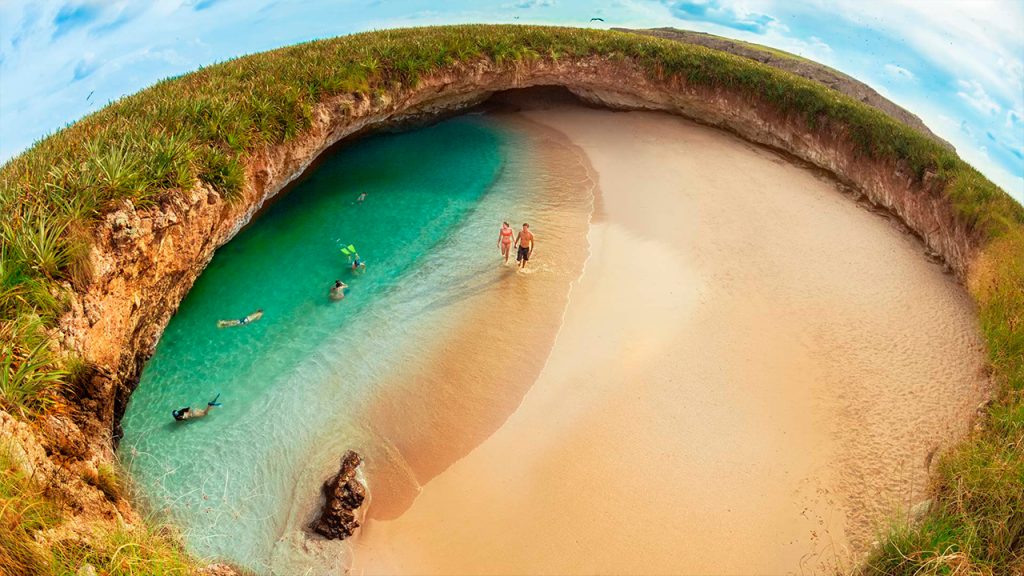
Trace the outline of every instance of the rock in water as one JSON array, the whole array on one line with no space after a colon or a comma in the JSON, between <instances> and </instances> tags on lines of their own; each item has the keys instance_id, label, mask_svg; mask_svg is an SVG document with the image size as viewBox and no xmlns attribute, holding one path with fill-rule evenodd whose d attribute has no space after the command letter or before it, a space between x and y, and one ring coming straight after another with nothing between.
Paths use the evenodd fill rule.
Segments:
<instances>
[{"instance_id":1,"label":"rock in water","mask_svg":"<svg viewBox=\"0 0 1024 576\"><path fill-rule=\"evenodd\" d=\"M358 467L362 461L360 455L350 450L342 457L340 470L333 478L324 483L322 489L326 498L320 517L309 526L313 531L329 539L347 539L359 525L354 513L365 500L365 487L355 476Z\"/></svg>"}]
</instances>

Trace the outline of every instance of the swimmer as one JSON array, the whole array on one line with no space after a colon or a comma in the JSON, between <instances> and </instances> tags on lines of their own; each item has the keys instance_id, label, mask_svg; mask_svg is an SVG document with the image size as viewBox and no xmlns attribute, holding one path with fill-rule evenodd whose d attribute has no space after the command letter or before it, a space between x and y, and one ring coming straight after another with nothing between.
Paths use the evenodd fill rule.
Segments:
<instances>
[{"instance_id":1,"label":"swimmer","mask_svg":"<svg viewBox=\"0 0 1024 576\"><path fill-rule=\"evenodd\" d=\"M335 284L332 287L329 292L329 296L331 300L337 301L341 300L345 298L345 289L349 287L340 280L336 280Z\"/></svg>"},{"instance_id":2,"label":"swimmer","mask_svg":"<svg viewBox=\"0 0 1024 576\"><path fill-rule=\"evenodd\" d=\"M518 249L517 254L517 260L520 264L520 270L525 269L528 261L532 255L535 243L535 236L529 229L529 224L524 223L521 231L515 240L515 245Z\"/></svg>"},{"instance_id":3,"label":"swimmer","mask_svg":"<svg viewBox=\"0 0 1024 576\"><path fill-rule=\"evenodd\" d=\"M513 242L513 235L514 233L508 222L503 222L501 229L499 230L498 245L501 254L504 258L504 262L507 266L509 259L510 248Z\"/></svg>"},{"instance_id":4,"label":"swimmer","mask_svg":"<svg viewBox=\"0 0 1024 576\"><path fill-rule=\"evenodd\" d=\"M199 410L192 410L191 407L187 407L175 410L172 411L172 415L177 422L203 417L209 414L213 407L218 407L222 405L218 400L220 395L218 394L214 399L207 403L207 407Z\"/></svg>"},{"instance_id":5,"label":"swimmer","mask_svg":"<svg viewBox=\"0 0 1024 576\"><path fill-rule=\"evenodd\" d=\"M365 192L364 192L360 194L357 199L357 203L361 203L360 204L365 200L367 195L366 194Z\"/></svg>"},{"instance_id":6,"label":"swimmer","mask_svg":"<svg viewBox=\"0 0 1024 576\"><path fill-rule=\"evenodd\" d=\"M356 251L355 246L351 244L341 248L341 252L349 258L352 272L366 267L365 261L361 260L360 256Z\"/></svg>"},{"instance_id":7,"label":"swimmer","mask_svg":"<svg viewBox=\"0 0 1024 576\"><path fill-rule=\"evenodd\" d=\"M220 328L244 325L259 320L263 314L263 309L258 309L258 310L241 319L233 320L222 320L218 321L218 327Z\"/></svg>"}]
</instances>

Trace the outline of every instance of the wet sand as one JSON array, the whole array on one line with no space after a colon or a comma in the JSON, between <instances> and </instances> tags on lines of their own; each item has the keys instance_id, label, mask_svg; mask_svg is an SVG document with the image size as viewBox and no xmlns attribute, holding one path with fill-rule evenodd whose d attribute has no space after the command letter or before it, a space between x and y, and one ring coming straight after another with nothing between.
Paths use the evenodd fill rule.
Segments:
<instances>
[{"instance_id":1,"label":"wet sand","mask_svg":"<svg viewBox=\"0 0 1024 576\"><path fill-rule=\"evenodd\" d=\"M514 248L504 265L497 244L499 220L493 223L493 240L479 248L493 251L493 265L464 285L437 286L420 296L428 300L429 330L423 331L416 344L389 358L390 365L367 398L360 401L354 420L366 423L366 434L354 439L323 438L299 480L287 523L273 553L272 567L274 574L339 574L348 569L353 556L348 542L309 539L304 532L321 505L319 487L325 477L337 470L337 455L353 447L365 457L362 474L370 489L370 505L361 508L366 520L378 522L397 519L412 505L424 485L490 437L518 407L542 369L561 326L572 283L580 276L587 254L587 231L593 207L594 177L581 151L559 132L514 115L497 114L488 119L508 134L515 151L507 155L493 194L499 197L517 196L516 208L504 216L517 232L524 220L545 237L535 250L545 258L519 272Z\"/></svg>"},{"instance_id":2,"label":"wet sand","mask_svg":"<svg viewBox=\"0 0 1024 576\"><path fill-rule=\"evenodd\" d=\"M440 459L412 504L389 510L376 490L366 526L352 541L355 573L479 574L546 573L814 573L848 562L867 547L878 524L924 497L929 453L963 433L986 391L980 340L971 303L962 288L923 257L921 245L891 222L860 207L814 173L724 133L658 113L618 113L575 107L534 105L522 118L561 132L582 149L596 173L600 200L587 234L591 255L570 296L563 323L544 366L516 409L495 432L453 464Z\"/></svg>"},{"instance_id":3,"label":"wet sand","mask_svg":"<svg viewBox=\"0 0 1024 576\"><path fill-rule=\"evenodd\" d=\"M539 375L560 328L571 285L581 274L587 254L586 234L593 205L594 178L580 152L562 133L511 115L497 115L492 119L518 134L528 152L523 156L524 165L505 167L515 189L528 190L535 200L515 214L506 215L517 235L524 220L545 239L534 250L544 257L521 271L516 264L516 248L510 248L509 262L505 265L497 246L498 229L494 229L495 243L482 248L494 250L494 269L454 294L450 286L438 286L439 306L451 310L432 330L436 346L426 355L403 358L380 384L370 403L367 421L372 423L378 436L389 441L394 455L383 462L367 462L367 472L375 478L373 489L376 504L366 512L372 520L390 520L398 517L410 506L422 487L491 436L519 406L521 401ZM410 398L421 399L410 407Z\"/></svg>"}]
</instances>

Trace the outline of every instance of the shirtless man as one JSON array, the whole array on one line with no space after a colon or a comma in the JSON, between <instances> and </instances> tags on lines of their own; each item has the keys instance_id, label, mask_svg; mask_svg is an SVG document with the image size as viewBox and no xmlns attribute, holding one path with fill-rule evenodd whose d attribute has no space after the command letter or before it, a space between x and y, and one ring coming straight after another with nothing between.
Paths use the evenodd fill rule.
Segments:
<instances>
[{"instance_id":1,"label":"shirtless man","mask_svg":"<svg viewBox=\"0 0 1024 576\"><path fill-rule=\"evenodd\" d=\"M535 244L535 236L529 229L529 224L524 223L521 231L517 236L515 240L515 245L518 249L517 254L517 260L520 264L520 269L525 269L528 261L532 254Z\"/></svg>"},{"instance_id":2,"label":"shirtless man","mask_svg":"<svg viewBox=\"0 0 1024 576\"><path fill-rule=\"evenodd\" d=\"M513 241L513 235L514 233L508 222L503 222L501 229L499 230L498 245L501 253L504 258L504 262L507 266L509 258L510 250Z\"/></svg>"}]
</instances>

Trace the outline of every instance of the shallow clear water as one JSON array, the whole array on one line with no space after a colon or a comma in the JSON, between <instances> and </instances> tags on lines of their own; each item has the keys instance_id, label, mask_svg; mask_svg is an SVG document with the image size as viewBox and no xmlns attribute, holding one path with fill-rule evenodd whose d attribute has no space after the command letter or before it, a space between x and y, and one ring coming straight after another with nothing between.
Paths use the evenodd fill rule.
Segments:
<instances>
[{"instance_id":1,"label":"shallow clear water","mask_svg":"<svg viewBox=\"0 0 1024 576\"><path fill-rule=\"evenodd\" d=\"M415 355L417 342L431 336L431 323L462 294L472 294L482 271L495 267L494 240L500 221L519 211L525 197L500 184L517 152L517 136L482 117L469 116L408 133L372 137L345 148L324 161L311 176L218 251L167 328L126 411L120 454L153 511L166 513L182 528L189 550L202 557L224 558L261 571L268 571L275 542L307 519L284 504L316 495L295 495L296 486L317 482L333 470L343 449L387 445L387 439L375 438L372 424L360 419L381 375ZM189 405L198 409L218 392L224 405L205 418L181 424L172 420L171 410ZM353 243L368 264L364 273L352 273L338 247ZM261 320L245 326L218 329L217 320L243 317L259 307L266 312ZM351 286L345 300L331 303L326 292L337 277ZM354 201L363 191L368 196L362 205Z\"/></svg>"}]
</instances>

